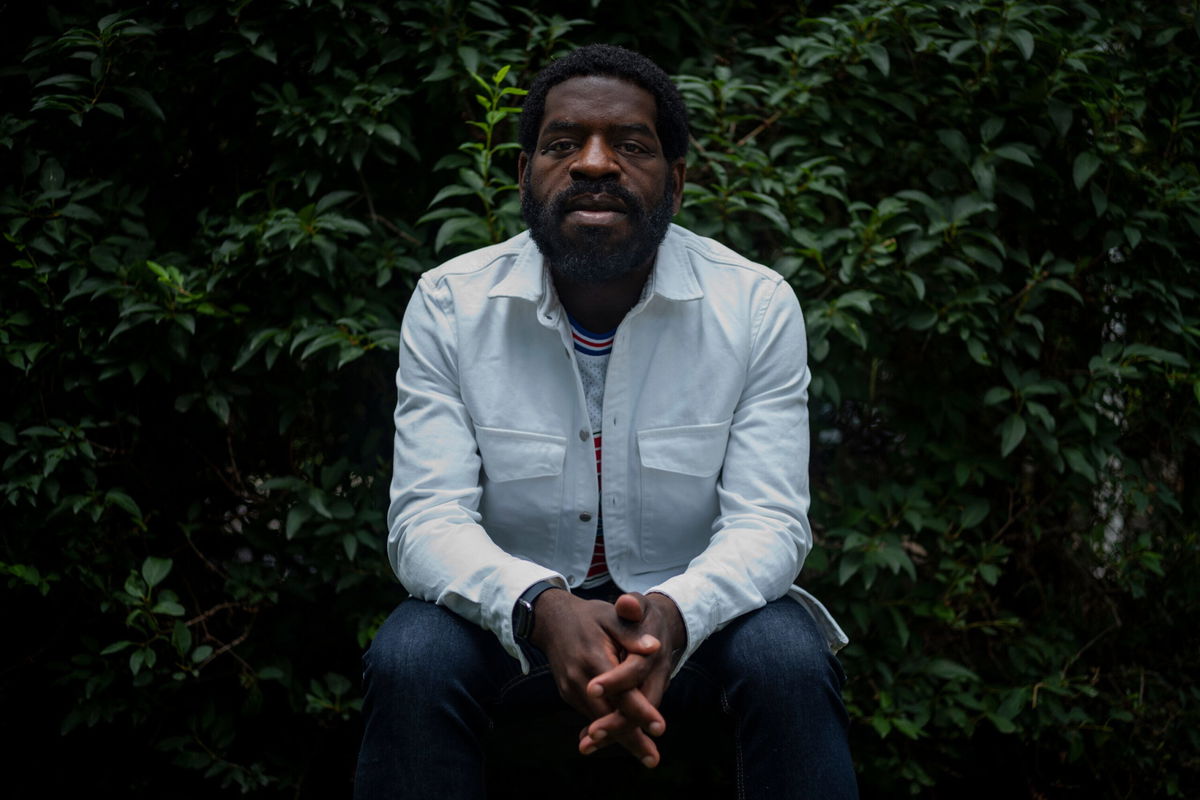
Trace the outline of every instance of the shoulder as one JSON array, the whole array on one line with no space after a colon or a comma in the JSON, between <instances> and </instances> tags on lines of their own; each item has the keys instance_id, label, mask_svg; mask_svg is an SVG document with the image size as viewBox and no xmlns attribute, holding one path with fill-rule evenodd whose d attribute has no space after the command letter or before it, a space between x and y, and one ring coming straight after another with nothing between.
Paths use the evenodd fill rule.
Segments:
<instances>
[{"instance_id":1,"label":"shoulder","mask_svg":"<svg viewBox=\"0 0 1200 800\"><path fill-rule=\"evenodd\" d=\"M705 273L725 279L751 283L761 283L772 288L784 282L782 276L775 271L740 254L718 241L695 233L681 226L672 224L668 234L672 246L679 248L697 270L697 276L703 278Z\"/></svg>"},{"instance_id":2,"label":"shoulder","mask_svg":"<svg viewBox=\"0 0 1200 800\"><path fill-rule=\"evenodd\" d=\"M493 284L499 282L508 272L512 265L528 246L532 246L528 232L523 232L507 240L459 255L422 274L420 278L420 288L426 291L444 291L450 283L465 282L481 282Z\"/></svg>"}]
</instances>

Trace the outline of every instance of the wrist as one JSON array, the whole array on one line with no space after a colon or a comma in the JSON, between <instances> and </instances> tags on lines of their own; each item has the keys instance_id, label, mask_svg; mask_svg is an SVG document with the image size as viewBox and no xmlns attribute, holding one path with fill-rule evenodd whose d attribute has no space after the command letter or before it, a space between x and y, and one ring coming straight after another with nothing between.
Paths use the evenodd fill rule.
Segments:
<instances>
[{"instance_id":1,"label":"wrist","mask_svg":"<svg viewBox=\"0 0 1200 800\"><path fill-rule=\"evenodd\" d=\"M558 587L545 579L534 584L521 594L514 605L512 616L512 627L514 639L520 642L527 642L531 640L533 630L536 625L536 617L535 608L542 595Z\"/></svg>"},{"instance_id":2,"label":"wrist","mask_svg":"<svg viewBox=\"0 0 1200 800\"><path fill-rule=\"evenodd\" d=\"M532 621L526 639L531 644L545 652L548 638L554 627L554 622L562 606L572 598L571 593L557 586L552 586L539 593L532 603Z\"/></svg>"},{"instance_id":3,"label":"wrist","mask_svg":"<svg viewBox=\"0 0 1200 800\"><path fill-rule=\"evenodd\" d=\"M687 647L687 630L682 614L674 600L661 592L651 592L646 595L647 599L662 618L663 629L666 635L663 642L664 650L671 653L672 665L676 662Z\"/></svg>"}]
</instances>

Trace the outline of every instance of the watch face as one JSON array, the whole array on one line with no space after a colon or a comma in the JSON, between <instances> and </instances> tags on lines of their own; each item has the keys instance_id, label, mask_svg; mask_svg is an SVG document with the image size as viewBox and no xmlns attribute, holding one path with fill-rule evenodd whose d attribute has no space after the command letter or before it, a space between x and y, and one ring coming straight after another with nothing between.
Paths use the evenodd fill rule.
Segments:
<instances>
[{"instance_id":1,"label":"watch face","mask_svg":"<svg viewBox=\"0 0 1200 800\"><path fill-rule=\"evenodd\" d=\"M531 604L523 598L518 601L516 611L515 632L515 636L522 639L527 638L532 627L533 611Z\"/></svg>"}]
</instances>

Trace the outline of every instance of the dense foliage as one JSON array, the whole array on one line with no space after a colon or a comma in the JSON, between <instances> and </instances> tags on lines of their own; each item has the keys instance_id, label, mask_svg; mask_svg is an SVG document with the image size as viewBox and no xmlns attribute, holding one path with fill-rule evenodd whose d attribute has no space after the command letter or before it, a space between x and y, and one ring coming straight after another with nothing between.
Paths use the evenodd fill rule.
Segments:
<instances>
[{"instance_id":1,"label":"dense foliage","mask_svg":"<svg viewBox=\"0 0 1200 800\"><path fill-rule=\"evenodd\" d=\"M414 277L450 255L519 231L512 124L522 87L551 54L591 40L631 45L675 73L693 112L694 142L682 222L774 267L796 285L807 315L814 375L813 523L820 541L801 577L841 618L854 643L843 652L860 778L867 795L1090 797L1194 796L1200 792L1200 689L1195 686L1200 557L1200 181L1197 141L1200 18L1195 0L799 2L776 7L702 0L684 6L611 0L565 3L187 0L171 3L91 2L0 5L0 250L0 460L3 705L8 730L21 732L13 797L77 786L155 796L346 796L357 742L357 657L400 593L381 555L396 331Z\"/></svg>"}]
</instances>

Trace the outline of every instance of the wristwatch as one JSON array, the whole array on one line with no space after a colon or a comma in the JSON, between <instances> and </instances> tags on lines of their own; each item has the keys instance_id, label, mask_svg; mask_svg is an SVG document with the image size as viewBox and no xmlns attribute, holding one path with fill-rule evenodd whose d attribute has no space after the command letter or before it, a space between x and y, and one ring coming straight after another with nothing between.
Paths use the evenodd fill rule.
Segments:
<instances>
[{"instance_id":1,"label":"wristwatch","mask_svg":"<svg viewBox=\"0 0 1200 800\"><path fill-rule=\"evenodd\" d=\"M562 588L546 580L542 580L534 584L519 597L514 607L513 614L513 624L514 638L520 642L526 642L532 633L534 625L534 602L545 590Z\"/></svg>"}]
</instances>

